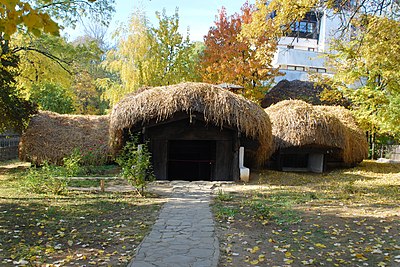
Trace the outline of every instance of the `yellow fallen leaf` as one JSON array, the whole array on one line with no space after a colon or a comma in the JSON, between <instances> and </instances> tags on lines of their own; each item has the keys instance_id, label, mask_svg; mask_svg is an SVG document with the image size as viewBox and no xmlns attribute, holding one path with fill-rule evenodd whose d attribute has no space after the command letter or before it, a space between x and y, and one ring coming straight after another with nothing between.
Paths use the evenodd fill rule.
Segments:
<instances>
[{"instance_id":1,"label":"yellow fallen leaf","mask_svg":"<svg viewBox=\"0 0 400 267\"><path fill-rule=\"evenodd\" d=\"M258 260L254 260L249 262L251 263L249 264L255 265L259 263L259 261Z\"/></svg>"},{"instance_id":2,"label":"yellow fallen leaf","mask_svg":"<svg viewBox=\"0 0 400 267\"><path fill-rule=\"evenodd\" d=\"M255 253L258 251L259 251L259 247L258 246L254 246L250 251L250 253L254 254Z\"/></svg>"},{"instance_id":3,"label":"yellow fallen leaf","mask_svg":"<svg viewBox=\"0 0 400 267\"><path fill-rule=\"evenodd\" d=\"M292 256L291 252L285 252L285 257L289 258L292 257Z\"/></svg>"},{"instance_id":4,"label":"yellow fallen leaf","mask_svg":"<svg viewBox=\"0 0 400 267\"><path fill-rule=\"evenodd\" d=\"M41 232L40 230L37 234L38 236L42 236L43 234L42 230Z\"/></svg>"},{"instance_id":5,"label":"yellow fallen leaf","mask_svg":"<svg viewBox=\"0 0 400 267\"><path fill-rule=\"evenodd\" d=\"M292 259L284 259L284 261L286 264L290 264L294 262L293 261Z\"/></svg>"},{"instance_id":6,"label":"yellow fallen leaf","mask_svg":"<svg viewBox=\"0 0 400 267\"><path fill-rule=\"evenodd\" d=\"M326 246L325 245L320 243L316 243L315 246L319 248L326 248Z\"/></svg>"},{"instance_id":7,"label":"yellow fallen leaf","mask_svg":"<svg viewBox=\"0 0 400 267\"><path fill-rule=\"evenodd\" d=\"M355 257L364 261L369 259L367 258L361 253L357 253L356 255L355 253Z\"/></svg>"}]
</instances>

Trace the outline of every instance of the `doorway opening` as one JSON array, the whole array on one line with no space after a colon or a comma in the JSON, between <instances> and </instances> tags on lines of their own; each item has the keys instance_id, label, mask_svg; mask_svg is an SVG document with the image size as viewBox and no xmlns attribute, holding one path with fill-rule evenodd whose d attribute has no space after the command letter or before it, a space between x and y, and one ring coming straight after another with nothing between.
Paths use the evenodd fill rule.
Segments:
<instances>
[{"instance_id":1,"label":"doorway opening","mask_svg":"<svg viewBox=\"0 0 400 267\"><path fill-rule=\"evenodd\" d=\"M282 170L285 171L308 171L308 154L286 154L282 155Z\"/></svg>"},{"instance_id":2,"label":"doorway opening","mask_svg":"<svg viewBox=\"0 0 400 267\"><path fill-rule=\"evenodd\" d=\"M195 181L202 180L209 181L213 180L216 158L216 141L202 140L170 140L168 146L168 180L180 180Z\"/></svg>"}]
</instances>

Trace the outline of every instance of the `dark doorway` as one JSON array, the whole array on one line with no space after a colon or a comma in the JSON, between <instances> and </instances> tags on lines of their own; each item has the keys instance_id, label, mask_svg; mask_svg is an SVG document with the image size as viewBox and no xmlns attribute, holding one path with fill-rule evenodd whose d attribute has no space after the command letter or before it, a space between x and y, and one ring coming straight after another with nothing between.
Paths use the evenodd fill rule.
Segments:
<instances>
[{"instance_id":1,"label":"dark doorway","mask_svg":"<svg viewBox=\"0 0 400 267\"><path fill-rule=\"evenodd\" d=\"M285 155L281 155L282 170L285 171L307 171L308 169L308 154L283 154Z\"/></svg>"},{"instance_id":2,"label":"dark doorway","mask_svg":"<svg viewBox=\"0 0 400 267\"><path fill-rule=\"evenodd\" d=\"M168 180L186 180L190 181L207 180L213 180L216 156L216 141L200 140L170 140L168 143Z\"/></svg>"}]
</instances>

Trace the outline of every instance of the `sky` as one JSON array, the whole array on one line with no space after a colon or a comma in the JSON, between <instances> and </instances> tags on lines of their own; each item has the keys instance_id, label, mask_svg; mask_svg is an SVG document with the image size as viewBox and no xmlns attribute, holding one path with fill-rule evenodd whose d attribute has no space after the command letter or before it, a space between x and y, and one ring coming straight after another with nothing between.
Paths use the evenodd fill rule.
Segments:
<instances>
[{"instance_id":1,"label":"sky","mask_svg":"<svg viewBox=\"0 0 400 267\"><path fill-rule=\"evenodd\" d=\"M136 7L141 7L141 9L145 11L148 18L153 25L158 24L155 15L156 10L161 12L165 7L167 16L173 15L177 6L179 9L180 32L186 37L187 27L189 27L190 37L191 41L203 41L203 36L206 35L210 27L214 25L215 17L223 5L226 8L228 16L240 11L240 9L246 0L116 0L116 11L113 16L108 32L108 37L117 27L117 26L128 21L130 16ZM83 34L83 27L78 25L75 30L71 29L64 30L64 34L69 36L68 40L73 40L77 37ZM254 4L255 0L249 0L249 4Z\"/></svg>"}]
</instances>

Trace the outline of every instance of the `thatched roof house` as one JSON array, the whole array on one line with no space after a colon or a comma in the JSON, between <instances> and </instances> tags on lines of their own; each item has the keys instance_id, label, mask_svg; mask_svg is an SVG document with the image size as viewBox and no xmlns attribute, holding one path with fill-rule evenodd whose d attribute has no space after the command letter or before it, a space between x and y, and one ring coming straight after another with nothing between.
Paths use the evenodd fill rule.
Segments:
<instances>
[{"instance_id":1,"label":"thatched roof house","mask_svg":"<svg viewBox=\"0 0 400 267\"><path fill-rule=\"evenodd\" d=\"M338 118L344 126L346 134L345 135L345 144L344 148L339 156L339 160L350 166L361 162L368 157L368 144L367 139L365 133L358 125L355 119L349 110L343 107L339 106L315 106L316 110L321 110L327 114L331 114Z\"/></svg>"},{"instance_id":2,"label":"thatched roof house","mask_svg":"<svg viewBox=\"0 0 400 267\"><path fill-rule=\"evenodd\" d=\"M71 155L74 149L78 149L85 155L92 154L83 158L89 161L103 162L108 160L110 156L108 144L109 122L109 116L79 115L63 115L53 112L41 111L32 118L26 130L22 135L19 146L19 158L24 161L29 161L36 164L41 164L45 161L56 164L62 164L64 157Z\"/></svg>"},{"instance_id":3,"label":"thatched roof house","mask_svg":"<svg viewBox=\"0 0 400 267\"><path fill-rule=\"evenodd\" d=\"M300 100L284 100L264 110L269 116L272 124L272 128L274 148L274 155L272 159L274 160L278 169L285 170L304 170L322 172L330 160L339 161L348 165L356 164L366 157L364 153L365 147L361 140L360 130L357 127L349 112L345 112L343 108L327 107L321 106L317 107ZM354 143L352 149L349 140L358 140L360 143ZM331 110L341 110L345 116Z\"/></svg>"},{"instance_id":4,"label":"thatched roof house","mask_svg":"<svg viewBox=\"0 0 400 267\"><path fill-rule=\"evenodd\" d=\"M301 100L314 105L332 105L332 103L325 101L321 100L320 95L324 90L332 90L332 88L327 85L309 81L294 80L290 81L286 80L282 80L279 82L266 93L261 103L261 107L265 108L284 100ZM340 101L340 105L348 106L349 102L345 99L343 97Z\"/></svg>"},{"instance_id":5,"label":"thatched roof house","mask_svg":"<svg viewBox=\"0 0 400 267\"><path fill-rule=\"evenodd\" d=\"M191 176L191 172L195 177L189 179L207 179L206 175L212 180L237 179L237 153L240 145L245 147L248 155L253 155L252 161L260 165L270 157L272 139L270 122L266 113L254 103L242 97L214 85L202 83L183 83L175 85L151 88L140 93L128 95L113 108L110 118L110 143L114 154L118 153L129 137L129 132L142 134L143 139L150 140L150 149L153 155L153 163L155 174L158 179L174 179L181 175ZM208 174L202 174L197 169L205 169ZM187 172L185 172L186 166L191 166Z\"/></svg>"}]
</instances>

